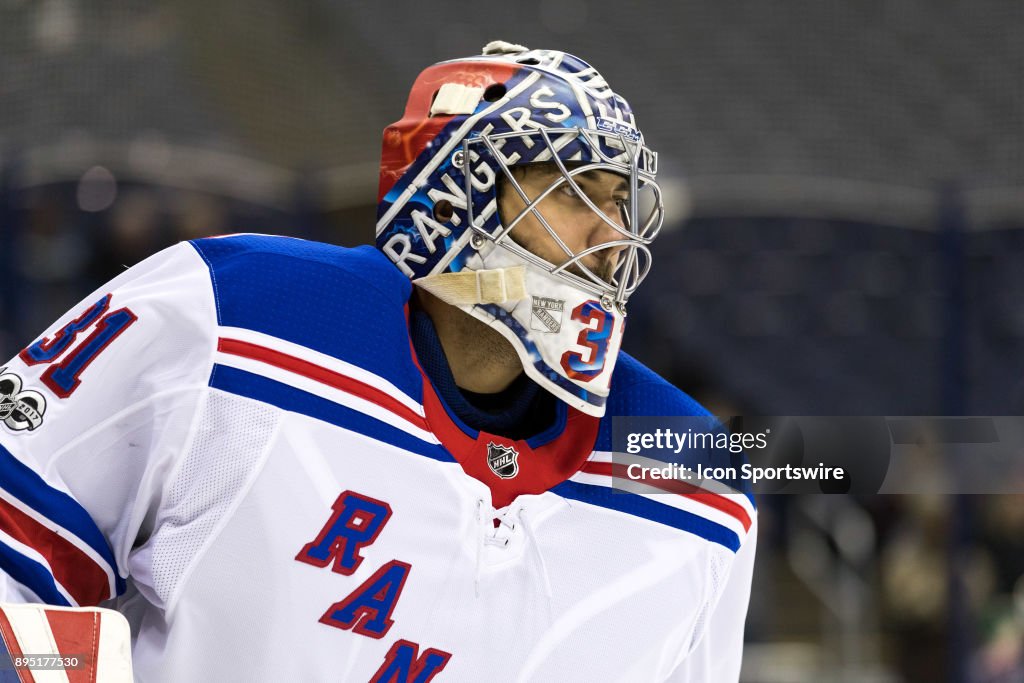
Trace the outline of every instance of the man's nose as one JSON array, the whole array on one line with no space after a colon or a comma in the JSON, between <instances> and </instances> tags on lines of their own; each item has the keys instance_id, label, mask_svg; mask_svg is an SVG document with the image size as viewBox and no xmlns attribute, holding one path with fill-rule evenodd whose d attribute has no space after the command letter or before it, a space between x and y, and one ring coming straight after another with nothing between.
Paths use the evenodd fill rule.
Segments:
<instances>
[{"instance_id":1,"label":"man's nose","mask_svg":"<svg viewBox=\"0 0 1024 683\"><path fill-rule=\"evenodd\" d=\"M594 246L612 241L624 239L625 235L618 231L614 226L624 229L625 225L619 203L615 201L609 201L597 206L604 213L604 218L594 214L589 246Z\"/></svg>"}]
</instances>

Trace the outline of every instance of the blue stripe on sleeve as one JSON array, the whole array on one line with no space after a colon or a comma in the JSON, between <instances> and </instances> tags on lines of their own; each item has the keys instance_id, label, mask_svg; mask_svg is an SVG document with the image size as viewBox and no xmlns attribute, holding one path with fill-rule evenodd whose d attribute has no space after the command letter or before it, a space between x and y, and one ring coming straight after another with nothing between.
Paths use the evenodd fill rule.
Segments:
<instances>
[{"instance_id":1,"label":"blue stripe on sleeve","mask_svg":"<svg viewBox=\"0 0 1024 683\"><path fill-rule=\"evenodd\" d=\"M89 514L76 500L66 493L52 487L39 475L5 448L0 445L0 487L26 505L80 539L96 552L108 565L106 569L115 573L116 590L119 595L125 591L125 582L121 577L109 544Z\"/></svg>"},{"instance_id":2,"label":"blue stripe on sleeve","mask_svg":"<svg viewBox=\"0 0 1024 683\"><path fill-rule=\"evenodd\" d=\"M379 441L443 462L455 462L454 458L441 446L426 442L378 419L334 402L274 380L229 366L215 365L209 386L231 393L261 401L289 411L299 413L364 435ZM403 419L396 416L395 421Z\"/></svg>"},{"instance_id":3,"label":"blue stripe on sleeve","mask_svg":"<svg viewBox=\"0 0 1024 683\"><path fill-rule=\"evenodd\" d=\"M667 505L656 502L642 496L600 485L583 484L571 481L566 481L550 489L554 494L640 517L695 534L705 539L719 544L736 552L740 545L740 539L735 532L721 525L695 514Z\"/></svg>"},{"instance_id":4,"label":"blue stripe on sleeve","mask_svg":"<svg viewBox=\"0 0 1024 683\"><path fill-rule=\"evenodd\" d=\"M49 604L65 606L71 606L67 599L58 590L54 579L45 566L27 557L0 541L0 568L13 579L30 589L42 600Z\"/></svg>"}]
</instances>

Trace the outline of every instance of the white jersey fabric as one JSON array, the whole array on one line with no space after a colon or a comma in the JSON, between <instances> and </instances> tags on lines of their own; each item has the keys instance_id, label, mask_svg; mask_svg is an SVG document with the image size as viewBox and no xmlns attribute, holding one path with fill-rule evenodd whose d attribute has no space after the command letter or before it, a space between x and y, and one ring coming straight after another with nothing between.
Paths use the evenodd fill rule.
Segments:
<instances>
[{"instance_id":1,"label":"white jersey fabric","mask_svg":"<svg viewBox=\"0 0 1024 683\"><path fill-rule=\"evenodd\" d=\"M557 425L524 442L473 431L451 415L417 364L406 324L411 283L373 248L346 249L288 238L240 235L178 244L128 270L70 312L0 372L0 601L115 606L132 624L134 672L138 681L726 681L737 680L755 545L756 515L750 496L736 493L625 493L612 490L611 415L704 414L697 404L625 354L618 363L605 419L589 417L560 404ZM487 464L487 456L515 451L515 477L501 478Z\"/></svg>"}]
</instances>

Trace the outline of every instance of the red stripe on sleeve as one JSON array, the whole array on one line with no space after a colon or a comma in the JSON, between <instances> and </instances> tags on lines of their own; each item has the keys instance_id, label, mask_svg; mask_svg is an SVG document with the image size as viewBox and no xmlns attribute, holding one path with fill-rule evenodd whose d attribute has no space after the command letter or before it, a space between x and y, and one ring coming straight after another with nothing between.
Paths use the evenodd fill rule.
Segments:
<instances>
[{"instance_id":1,"label":"red stripe on sleeve","mask_svg":"<svg viewBox=\"0 0 1024 683\"><path fill-rule=\"evenodd\" d=\"M391 412L422 429L428 429L425 419L385 392L360 381L291 355L252 343L221 337L218 341L218 351L263 362L308 378L371 402Z\"/></svg>"},{"instance_id":2,"label":"red stripe on sleeve","mask_svg":"<svg viewBox=\"0 0 1024 683\"><path fill-rule=\"evenodd\" d=\"M94 605L111 597L109 574L104 568L62 536L41 524L5 500L0 499L0 529L18 541L34 549L47 560L55 578L80 605Z\"/></svg>"},{"instance_id":3,"label":"red stripe on sleeve","mask_svg":"<svg viewBox=\"0 0 1024 683\"><path fill-rule=\"evenodd\" d=\"M641 481L645 484L667 492L677 494L718 510L735 518L741 523L746 532L751 527L751 519L746 509L741 505L720 494L713 493L692 484L675 479L661 479L645 478L640 480L627 476L627 465L621 463L605 462L587 462L579 471L600 475L616 477L628 481Z\"/></svg>"}]
</instances>

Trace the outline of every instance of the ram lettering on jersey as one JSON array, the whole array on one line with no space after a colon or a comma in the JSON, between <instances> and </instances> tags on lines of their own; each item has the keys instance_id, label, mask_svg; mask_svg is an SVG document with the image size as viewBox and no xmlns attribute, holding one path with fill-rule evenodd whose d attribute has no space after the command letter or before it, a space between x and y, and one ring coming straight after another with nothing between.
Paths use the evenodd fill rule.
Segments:
<instances>
[{"instance_id":1,"label":"ram lettering on jersey","mask_svg":"<svg viewBox=\"0 0 1024 683\"><path fill-rule=\"evenodd\" d=\"M392 560L383 566L344 599L330 606L320 619L322 623L380 640L395 624L391 617L411 569L410 564L396 560Z\"/></svg>"},{"instance_id":2,"label":"ram lettering on jersey","mask_svg":"<svg viewBox=\"0 0 1024 683\"><path fill-rule=\"evenodd\" d=\"M354 574L364 560L358 551L376 542L392 515L389 503L349 490L340 493L332 505L333 513L313 541L306 543L294 559L319 568L332 564L332 571L347 576ZM375 639L382 639L395 623L392 617L412 568L410 563L393 558L378 569L343 599L331 605L319 619L320 623ZM419 655L419 644L406 640L398 640L390 649L372 680L400 683L427 683L446 666L452 654L429 647Z\"/></svg>"},{"instance_id":3,"label":"ram lettering on jersey","mask_svg":"<svg viewBox=\"0 0 1024 683\"><path fill-rule=\"evenodd\" d=\"M323 569L333 561L332 571L345 575L351 575L357 570L364 558L359 554L359 550L373 543L392 514L391 508L387 503L350 491L345 491L339 495L332 505L334 513L321 530L315 540L305 545L294 559Z\"/></svg>"},{"instance_id":4,"label":"ram lettering on jersey","mask_svg":"<svg viewBox=\"0 0 1024 683\"><path fill-rule=\"evenodd\" d=\"M382 665L370 680L370 683L428 683L448 664L451 654L434 648L428 648L420 655L418 643L402 639L395 642L387 654Z\"/></svg>"}]
</instances>

